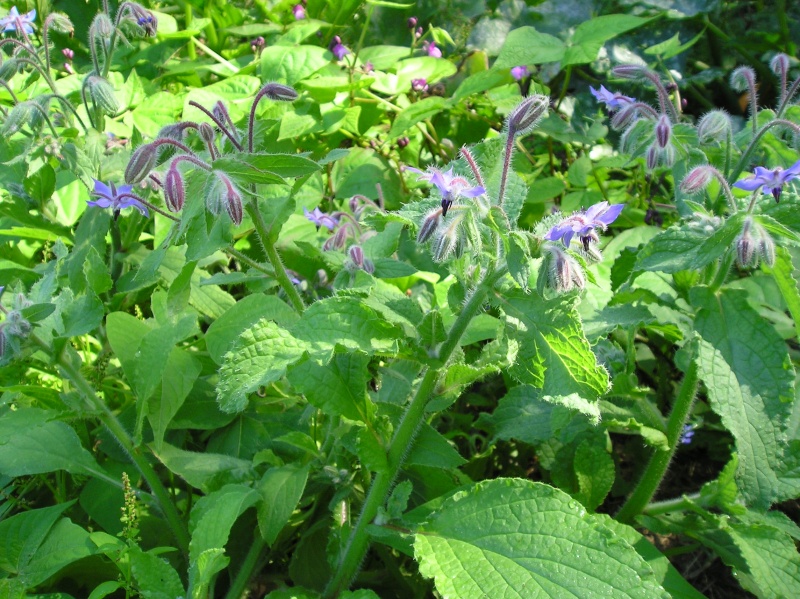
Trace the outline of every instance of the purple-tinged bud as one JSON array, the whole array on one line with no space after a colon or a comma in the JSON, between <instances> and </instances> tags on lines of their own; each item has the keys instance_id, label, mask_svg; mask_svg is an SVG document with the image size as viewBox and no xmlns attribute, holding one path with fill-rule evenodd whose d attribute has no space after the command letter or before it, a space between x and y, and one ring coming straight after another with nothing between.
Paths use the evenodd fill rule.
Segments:
<instances>
[{"instance_id":1,"label":"purple-tinged bud","mask_svg":"<svg viewBox=\"0 0 800 599\"><path fill-rule=\"evenodd\" d=\"M462 218L454 218L447 226L439 230L432 243L432 256L434 261L441 262L447 259L456 249L460 240L459 230Z\"/></svg>"},{"instance_id":2,"label":"purple-tinged bud","mask_svg":"<svg viewBox=\"0 0 800 599\"><path fill-rule=\"evenodd\" d=\"M674 145L670 144L664 148L660 150L659 155L659 159L662 166L667 167L671 167L674 165L676 158L676 151Z\"/></svg>"},{"instance_id":3,"label":"purple-tinged bud","mask_svg":"<svg viewBox=\"0 0 800 599\"><path fill-rule=\"evenodd\" d=\"M633 104L627 104L620 110L615 113L614 114L611 120L611 128L618 131L625 129L632 124L635 118L639 115L639 108Z\"/></svg>"},{"instance_id":4,"label":"purple-tinged bud","mask_svg":"<svg viewBox=\"0 0 800 599\"><path fill-rule=\"evenodd\" d=\"M775 245L770 235L761 228L761 236L758 247L761 260L769 267L772 268L775 263Z\"/></svg>"},{"instance_id":5,"label":"purple-tinged bud","mask_svg":"<svg viewBox=\"0 0 800 599\"><path fill-rule=\"evenodd\" d=\"M363 64L362 69L364 73L368 75L373 73L374 71L374 66L372 62L368 60Z\"/></svg>"},{"instance_id":6,"label":"purple-tinged bud","mask_svg":"<svg viewBox=\"0 0 800 599\"><path fill-rule=\"evenodd\" d=\"M568 292L576 288L583 289L586 285L586 279L582 268L579 263L562 248L555 244L545 244L546 255L541 267L546 270L544 275L549 286L559 293Z\"/></svg>"},{"instance_id":7,"label":"purple-tinged bud","mask_svg":"<svg viewBox=\"0 0 800 599\"><path fill-rule=\"evenodd\" d=\"M672 129L671 123L669 119L666 115L661 115L655 127L655 135L658 146L662 149L666 148L669 143Z\"/></svg>"},{"instance_id":8,"label":"purple-tinged bud","mask_svg":"<svg viewBox=\"0 0 800 599\"><path fill-rule=\"evenodd\" d=\"M527 66L522 65L511 68L510 73L513 78L517 81L521 81L524 77L528 76L529 72Z\"/></svg>"},{"instance_id":9,"label":"purple-tinged bud","mask_svg":"<svg viewBox=\"0 0 800 599\"><path fill-rule=\"evenodd\" d=\"M422 27L418 27L416 31L415 32L415 36L416 38L420 38L423 34L424 32Z\"/></svg>"},{"instance_id":10,"label":"purple-tinged bud","mask_svg":"<svg viewBox=\"0 0 800 599\"><path fill-rule=\"evenodd\" d=\"M200 137L205 143L210 145L214 143L216 136L214 129L210 124L206 123L201 123L198 127L198 133Z\"/></svg>"},{"instance_id":11,"label":"purple-tinged bud","mask_svg":"<svg viewBox=\"0 0 800 599\"><path fill-rule=\"evenodd\" d=\"M427 89L428 85L427 84L427 80L424 78L416 78L411 80L411 89L416 92L421 92Z\"/></svg>"},{"instance_id":12,"label":"purple-tinged bud","mask_svg":"<svg viewBox=\"0 0 800 599\"><path fill-rule=\"evenodd\" d=\"M232 221L237 225L241 224L243 217L243 204L241 194L228 176L221 171L214 171L215 175L222 186L222 195L221 199Z\"/></svg>"},{"instance_id":13,"label":"purple-tinged bud","mask_svg":"<svg viewBox=\"0 0 800 599\"><path fill-rule=\"evenodd\" d=\"M375 270L375 266L372 260L366 258L364 259L363 270L368 274L373 274Z\"/></svg>"},{"instance_id":14,"label":"purple-tinged bud","mask_svg":"<svg viewBox=\"0 0 800 599\"><path fill-rule=\"evenodd\" d=\"M177 212L181 210L185 201L185 188L183 178L176 165L173 164L167 171L163 184L166 206L172 212Z\"/></svg>"},{"instance_id":15,"label":"purple-tinged bud","mask_svg":"<svg viewBox=\"0 0 800 599\"><path fill-rule=\"evenodd\" d=\"M757 265L758 259L756 255L756 242L751 233L752 220L749 218L744 221L742 230L736 241L736 259L737 263L740 268L749 268Z\"/></svg>"},{"instance_id":16,"label":"purple-tinged bud","mask_svg":"<svg viewBox=\"0 0 800 599\"><path fill-rule=\"evenodd\" d=\"M127 184L138 184L148 176L155 166L158 158L158 147L153 144L143 144L134 151L126 168L124 177Z\"/></svg>"},{"instance_id":17,"label":"purple-tinged bud","mask_svg":"<svg viewBox=\"0 0 800 599\"><path fill-rule=\"evenodd\" d=\"M626 64L624 65L620 65L612 68L611 73L615 76L624 79L639 79L647 75L647 68L641 65L631 64Z\"/></svg>"},{"instance_id":18,"label":"purple-tinged bud","mask_svg":"<svg viewBox=\"0 0 800 599\"><path fill-rule=\"evenodd\" d=\"M251 48L255 51L264 47L266 42L263 36L259 36L251 40L250 44Z\"/></svg>"},{"instance_id":19,"label":"purple-tinged bud","mask_svg":"<svg viewBox=\"0 0 800 599\"><path fill-rule=\"evenodd\" d=\"M416 28L418 24L418 19L413 16L407 19L407 27L408 29L412 29Z\"/></svg>"},{"instance_id":20,"label":"purple-tinged bud","mask_svg":"<svg viewBox=\"0 0 800 599\"><path fill-rule=\"evenodd\" d=\"M780 76L784 76L788 71L790 67L790 62L789 58L786 54L782 53L777 53L770 61L769 66L773 73Z\"/></svg>"},{"instance_id":21,"label":"purple-tinged bud","mask_svg":"<svg viewBox=\"0 0 800 599\"><path fill-rule=\"evenodd\" d=\"M740 66L731 73L730 80L731 87L735 90L741 92L748 90L755 86L756 76L755 72L750 66Z\"/></svg>"},{"instance_id":22,"label":"purple-tinged bud","mask_svg":"<svg viewBox=\"0 0 800 599\"><path fill-rule=\"evenodd\" d=\"M61 50L63 55L68 61L72 61L74 58L74 53L73 49L65 48Z\"/></svg>"},{"instance_id":23,"label":"purple-tinged bud","mask_svg":"<svg viewBox=\"0 0 800 599\"><path fill-rule=\"evenodd\" d=\"M302 4L298 4L293 6L292 10L295 20L302 20L306 19L306 14L304 6Z\"/></svg>"},{"instance_id":24,"label":"purple-tinged bud","mask_svg":"<svg viewBox=\"0 0 800 599\"><path fill-rule=\"evenodd\" d=\"M438 228L441 222L443 209L436 209L429 212L424 218L419 229L417 239L418 243L423 243L427 242Z\"/></svg>"},{"instance_id":25,"label":"purple-tinged bud","mask_svg":"<svg viewBox=\"0 0 800 599\"><path fill-rule=\"evenodd\" d=\"M6 341L6 336L4 331L3 328L0 328L0 358L1 358L5 355L6 351L7 344Z\"/></svg>"},{"instance_id":26,"label":"purple-tinged bud","mask_svg":"<svg viewBox=\"0 0 800 599\"><path fill-rule=\"evenodd\" d=\"M694 168L686 175L680 184L680 190L686 194L694 194L705 189L714 178L714 173L712 168L707 165L702 165Z\"/></svg>"},{"instance_id":27,"label":"purple-tinged bud","mask_svg":"<svg viewBox=\"0 0 800 599\"><path fill-rule=\"evenodd\" d=\"M106 79L97 75L90 75L86 80L85 85L94 104L98 106L103 112L111 116L115 115L120 109L119 103L116 97L114 88Z\"/></svg>"},{"instance_id":28,"label":"purple-tinged bud","mask_svg":"<svg viewBox=\"0 0 800 599\"><path fill-rule=\"evenodd\" d=\"M697 125L697 132L698 138L701 143L709 143L713 141L720 142L724 142L732 130L732 124L730 116L723 110L713 110L702 116Z\"/></svg>"},{"instance_id":29,"label":"purple-tinged bud","mask_svg":"<svg viewBox=\"0 0 800 599\"><path fill-rule=\"evenodd\" d=\"M262 95L274 101L279 101L290 102L295 100L298 96L296 90L289 86L274 82L270 82L263 86L258 95Z\"/></svg>"},{"instance_id":30,"label":"purple-tinged bud","mask_svg":"<svg viewBox=\"0 0 800 599\"><path fill-rule=\"evenodd\" d=\"M409 137L405 136L400 138L397 141L397 145L399 149L403 149L407 147L410 142Z\"/></svg>"},{"instance_id":31,"label":"purple-tinged bud","mask_svg":"<svg viewBox=\"0 0 800 599\"><path fill-rule=\"evenodd\" d=\"M547 112L549 104L549 97L537 94L524 98L509 114L507 120L510 136L517 136L522 135L533 129Z\"/></svg>"},{"instance_id":32,"label":"purple-tinged bud","mask_svg":"<svg viewBox=\"0 0 800 599\"><path fill-rule=\"evenodd\" d=\"M90 37L90 43L109 39L115 30L115 26L109 17L103 12L99 12L94 18L90 27L89 33ZM91 39L96 37L102 38L101 40Z\"/></svg>"},{"instance_id":33,"label":"purple-tinged bud","mask_svg":"<svg viewBox=\"0 0 800 599\"><path fill-rule=\"evenodd\" d=\"M332 249L340 250L344 248L350 232L350 227L346 225L344 226L340 226L336 231L323 245L323 251L328 251Z\"/></svg>"},{"instance_id":34,"label":"purple-tinged bud","mask_svg":"<svg viewBox=\"0 0 800 599\"><path fill-rule=\"evenodd\" d=\"M74 28L73 24L67 15L63 13L55 12L49 14L45 21L48 29L52 29L61 33L67 34L71 36L74 32Z\"/></svg>"},{"instance_id":35,"label":"purple-tinged bud","mask_svg":"<svg viewBox=\"0 0 800 599\"><path fill-rule=\"evenodd\" d=\"M363 250L360 245L352 245L348 250L348 254L352 262L359 268L363 268L365 259L364 255Z\"/></svg>"},{"instance_id":36,"label":"purple-tinged bud","mask_svg":"<svg viewBox=\"0 0 800 599\"><path fill-rule=\"evenodd\" d=\"M648 148L646 152L646 165L648 170L652 170L656 168L659 162L659 157L660 153L658 149L655 144L651 144Z\"/></svg>"},{"instance_id":37,"label":"purple-tinged bud","mask_svg":"<svg viewBox=\"0 0 800 599\"><path fill-rule=\"evenodd\" d=\"M688 100L684 97L682 97L681 100L681 106L682 110L686 110L688 106Z\"/></svg>"}]
</instances>

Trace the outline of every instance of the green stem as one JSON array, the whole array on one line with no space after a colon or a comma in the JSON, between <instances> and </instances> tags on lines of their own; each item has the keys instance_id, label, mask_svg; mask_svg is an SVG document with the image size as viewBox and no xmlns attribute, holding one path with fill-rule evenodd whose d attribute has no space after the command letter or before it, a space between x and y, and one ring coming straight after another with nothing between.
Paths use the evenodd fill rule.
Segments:
<instances>
[{"instance_id":1,"label":"green stem","mask_svg":"<svg viewBox=\"0 0 800 599\"><path fill-rule=\"evenodd\" d=\"M685 511L693 508L695 503L700 499L700 493L686 494L678 498L651 503L644 508L642 513L652 516L679 511Z\"/></svg>"},{"instance_id":2,"label":"green stem","mask_svg":"<svg viewBox=\"0 0 800 599\"><path fill-rule=\"evenodd\" d=\"M758 142L768 130L778 125L790 128L797 134L800 127L784 119L776 119L767 123L756 132L753 138L745 150L731 175L727 181L735 181L747 165L749 159Z\"/></svg>"},{"instance_id":3,"label":"green stem","mask_svg":"<svg viewBox=\"0 0 800 599\"><path fill-rule=\"evenodd\" d=\"M733 264L736 254L735 249L729 248L720 262L719 267L713 280L709 286L713 291L717 291L724 283L727 278Z\"/></svg>"},{"instance_id":4,"label":"green stem","mask_svg":"<svg viewBox=\"0 0 800 599\"><path fill-rule=\"evenodd\" d=\"M289 277L278 252L272 240L268 229L258 208L256 198L252 198L247 205L247 210L253 221L256 232L260 240L268 259L274 270L274 275L282 289L287 295L292 305L298 313L302 314L305 309L305 305L299 293Z\"/></svg>"},{"instance_id":5,"label":"green stem","mask_svg":"<svg viewBox=\"0 0 800 599\"><path fill-rule=\"evenodd\" d=\"M641 514L652 498L661 482L676 450L685 423L690 413L699 383L697 363L693 351L688 368L668 420L666 432L669 450L655 450L641 478L634 491L616 515L616 519L622 522L631 522L635 516Z\"/></svg>"},{"instance_id":6,"label":"green stem","mask_svg":"<svg viewBox=\"0 0 800 599\"><path fill-rule=\"evenodd\" d=\"M452 326L446 339L440 348L439 357L441 367L428 369L397 428L387 452L387 469L377 473L367 495L361 512L335 568L333 577L326 587L323 597L328 598L336 597L347 588L357 573L369 546L368 526L372 523L380 508L385 502L389 492L404 462L406 455L425 416L425 408L435 388L440 372L451 356L471 320L480 310L489 291L503 271L488 273L468 301Z\"/></svg>"},{"instance_id":7,"label":"green stem","mask_svg":"<svg viewBox=\"0 0 800 599\"><path fill-rule=\"evenodd\" d=\"M254 540L249 549L226 595L226 599L239 599L244 596L249 582L256 568L261 560L261 557L267 547L261 535L260 530L256 527Z\"/></svg>"},{"instance_id":8,"label":"green stem","mask_svg":"<svg viewBox=\"0 0 800 599\"><path fill-rule=\"evenodd\" d=\"M130 457L149 486L171 530L179 548L184 555L188 555L189 535L168 491L147 459L134 446L129 434L103 400L98 397L95 391L66 354L62 352L58 357L58 362L64 374L72 383L93 410L98 413L101 420L123 449ZM51 349L43 342L37 339L44 348Z\"/></svg>"}]
</instances>

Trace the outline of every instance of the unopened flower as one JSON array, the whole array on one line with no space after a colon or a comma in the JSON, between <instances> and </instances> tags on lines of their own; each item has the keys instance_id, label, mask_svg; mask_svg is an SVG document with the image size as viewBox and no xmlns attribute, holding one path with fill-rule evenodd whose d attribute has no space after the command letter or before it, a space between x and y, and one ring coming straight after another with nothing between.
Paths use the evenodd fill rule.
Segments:
<instances>
[{"instance_id":1,"label":"unopened flower","mask_svg":"<svg viewBox=\"0 0 800 599\"><path fill-rule=\"evenodd\" d=\"M412 16L412 17L408 18L407 23L408 30L409 29L414 29L418 24L418 20L417 18Z\"/></svg>"},{"instance_id":2,"label":"unopened flower","mask_svg":"<svg viewBox=\"0 0 800 599\"><path fill-rule=\"evenodd\" d=\"M779 167L772 169L768 169L764 167L756 167L754 171L754 177L738 181L732 186L748 191L755 191L763 186L763 193L771 193L777 202L779 202L783 185L800 175L800 159L794 164L786 169Z\"/></svg>"},{"instance_id":3,"label":"unopened flower","mask_svg":"<svg viewBox=\"0 0 800 599\"><path fill-rule=\"evenodd\" d=\"M672 126L669 119L666 115L662 115L657 122L655 129L655 135L658 146L663 149L669 144L669 142L672 130Z\"/></svg>"},{"instance_id":4,"label":"unopened flower","mask_svg":"<svg viewBox=\"0 0 800 599\"><path fill-rule=\"evenodd\" d=\"M542 271L540 274L551 288L560 293L566 293L576 288L581 289L585 288L586 282L585 274L580 264L562 248L554 244L544 244L543 251Z\"/></svg>"},{"instance_id":5,"label":"unopened flower","mask_svg":"<svg viewBox=\"0 0 800 599\"><path fill-rule=\"evenodd\" d=\"M149 215L148 209L142 202L141 198L131 193L132 185L122 185L118 187L112 182L107 185L99 180L94 180L94 187L91 194L97 200L88 200L87 205L102 208L112 208L115 218L119 215L120 210L128 207L132 207L138 210L142 215L147 216Z\"/></svg>"},{"instance_id":6,"label":"unopened flower","mask_svg":"<svg viewBox=\"0 0 800 599\"><path fill-rule=\"evenodd\" d=\"M506 122L509 128L509 135L516 136L524 135L535 127L539 121L547 112L549 105L549 97L544 95L534 94L523 99L508 115Z\"/></svg>"},{"instance_id":7,"label":"unopened flower","mask_svg":"<svg viewBox=\"0 0 800 599\"><path fill-rule=\"evenodd\" d=\"M696 193L706 188L714 178L714 168L707 165L702 165L692 169L684 178L680 184L680 188L683 193L690 194Z\"/></svg>"},{"instance_id":8,"label":"unopened flower","mask_svg":"<svg viewBox=\"0 0 800 599\"><path fill-rule=\"evenodd\" d=\"M68 48L64 48L62 51L63 56L69 61L72 61L74 58L74 52L73 50Z\"/></svg>"},{"instance_id":9,"label":"unopened flower","mask_svg":"<svg viewBox=\"0 0 800 599\"><path fill-rule=\"evenodd\" d=\"M443 210L444 209L438 208L425 215L419 229L417 239L418 243L424 243L430 239L433 234L438 228L441 222Z\"/></svg>"},{"instance_id":10,"label":"unopened flower","mask_svg":"<svg viewBox=\"0 0 800 599\"><path fill-rule=\"evenodd\" d=\"M517 81L519 81L528 75L529 73L527 66L521 65L523 66L518 66L511 68L510 72L513 78Z\"/></svg>"},{"instance_id":11,"label":"unopened flower","mask_svg":"<svg viewBox=\"0 0 800 599\"><path fill-rule=\"evenodd\" d=\"M256 38L252 39L250 43L251 49L255 52L259 50L265 46L266 42L263 36L257 36Z\"/></svg>"},{"instance_id":12,"label":"unopened flower","mask_svg":"<svg viewBox=\"0 0 800 599\"><path fill-rule=\"evenodd\" d=\"M634 102L635 102L635 99L618 93L611 92L601 85L600 89L596 90L590 86L590 90L593 96L600 102L604 103L609 110L616 110Z\"/></svg>"},{"instance_id":13,"label":"unopened flower","mask_svg":"<svg viewBox=\"0 0 800 599\"><path fill-rule=\"evenodd\" d=\"M707 113L700 118L697 127L697 132L698 138L701 143L709 143L713 141L724 142L732 129L731 117L723 110L714 110Z\"/></svg>"},{"instance_id":14,"label":"unopened flower","mask_svg":"<svg viewBox=\"0 0 800 599\"><path fill-rule=\"evenodd\" d=\"M411 89L416 92L421 92L427 90L428 88L427 80L424 78L416 78L411 80Z\"/></svg>"},{"instance_id":15,"label":"unopened flower","mask_svg":"<svg viewBox=\"0 0 800 599\"><path fill-rule=\"evenodd\" d=\"M419 174L418 180L430 181L440 191L442 198L442 217L446 216L447 211L452 205L455 200L460 197L467 197L471 198L479 196L485 193L485 188L481 186L471 186L468 180L462 176L454 174L452 166L447 172L442 172L434 168L430 169L427 173L412 167L406 167L406 169Z\"/></svg>"},{"instance_id":16,"label":"unopened flower","mask_svg":"<svg viewBox=\"0 0 800 599\"><path fill-rule=\"evenodd\" d=\"M313 211L309 211L305 208L303 209L305 217L310 221L316 225L317 229L321 227L325 227L332 232L336 227L338 223L337 217L324 213L317 206Z\"/></svg>"},{"instance_id":17,"label":"unopened flower","mask_svg":"<svg viewBox=\"0 0 800 599\"><path fill-rule=\"evenodd\" d=\"M345 55L350 54L350 50L343 45L341 39L338 35L334 36L329 46L329 49L336 58L337 60L341 60Z\"/></svg>"},{"instance_id":18,"label":"unopened flower","mask_svg":"<svg viewBox=\"0 0 800 599\"><path fill-rule=\"evenodd\" d=\"M28 34L33 34L35 26L34 21L38 12L34 9L20 16L16 5L9 10L8 15L0 19L0 26L4 32L9 32L21 30Z\"/></svg>"},{"instance_id":19,"label":"unopened flower","mask_svg":"<svg viewBox=\"0 0 800 599\"><path fill-rule=\"evenodd\" d=\"M429 42L423 42L423 48L427 53L429 57L438 58L442 58L442 53L440 49L436 45L435 41Z\"/></svg>"},{"instance_id":20,"label":"unopened flower","mask_svg":"<svg viewBox=\"0 0 800 599\"><path fill-rule=\"evenodd\" d=\"M306 14L305 9L302 4L298 4L293 6L292 10L294 18L297 20L302 20L306 19Z\"/></svg>"},{"instance_id":21,"label":"unopened flower","mask_svg":"<svg viewBox=\"0 0 800 599\"><path fill-rule=\"evenodd\" d=\"M736 254L736 260L739 267L744 269L757 267L761 260L768 266L773 267L775 260L775 247L774 242L768 232L759 224L753 221L753 217L749 217L743 223L742 230L735 242Z\"/></svg>"},{"instance_id":22,"label":"unopened flower","mask_svg":"<svg viewBox=\"0 0 800 599\"><path fill-rule=\"evenodd\" d=\"M158 158L158 147L151 143L139 146L133 153L125 171L125 181L130 184L137 184L146 178L154 167Z\"/></svg>"},{"instance_id":23,"label":"unopened flower","mask_svg":"<svg viewBox=\"0 0 800 599\"><path fill-rule=\"evenodd\" d=\"M576 234L588 253L590 244L600 240L596 230L604 231L619 215L624 208L624 204L609 205L605 200L591 207L584 212L576 213L568 217L555 226L545 235L545 239L551 241L560 241L568 248L572 239Z\"/></svg>"},{"instance_id":24,"label":"unopened flower","mask_svg":"<svg viewBox=\"0 0 800 599\"><path fill-rule=\"evenodd\" d=\"M164 181L164 192L166 204L168 208L171 212L177 212L181 210L185 201L185 187L182 175L176 166L174 165L169 168L166 174Z\"/></svg>"}]
</instances>

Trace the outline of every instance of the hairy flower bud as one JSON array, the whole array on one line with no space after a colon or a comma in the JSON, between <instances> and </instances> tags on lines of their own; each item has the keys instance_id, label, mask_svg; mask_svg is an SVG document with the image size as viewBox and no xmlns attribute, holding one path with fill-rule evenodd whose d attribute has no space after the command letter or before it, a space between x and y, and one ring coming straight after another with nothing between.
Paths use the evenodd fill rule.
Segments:
<instances>
[{"instance_id":1,"label":"hairy flower bud","mask_svg":"<svg viewBox=\"0 0 800 599\"><path fill-rule=\"evenodd\" d=\"M45 21L48 29L52 29L56 31L70 35L74 34L74 25L66 14L58 12L54 12L49 14Z\"/></svg>"},{"instance_id":2,"label":"hairy flower bud","mask_svg":"<svg viewBox=\"0 0 800 599\"><path fill-rule=\"evenodd\" d=\"M757 265L758 260L755 252L756 248L756 243L751 232L752 224L752 218L747 218L744 222L742 230L736 241L736 259L737 263L740 268L748 268Z\"/></svg>"},{"instance_id":3,"label":"hairy flower bud","mask_svg":"<svg viewBox=\"0 0 800 599\"><path fill-rule=\"evenodd\" d=\"M99 12L94 18L89 30L90 39L90 43L97 43L110 38L114 32L115 28L113 23L105 12ZM100 39L95 39L99 37Z\"/></svg>"},{"instance_id":4,"label":"hairy flower bud","mask_svg":"<svg viewBox=\"0 0 800 599\"><path fill-rule=\"evenodd\" d=\"M641 65L631 64L615 66L611 71L612 75L624 79L638 79L646 75L647 71L647 67Z\"/></svg>"},{"instance_id":5,"label":"hairy flower bud","mask_svg":"<svg viewBox=\"0 0 800 599\"><path fill-rule=\"evenodd\" d=\"M452 219L447 226L438 230L437 234L432 243L432 256L435 261L441 262L447 259L456 249L460 240L459 229L461 223L462 217Z\"/></svg>"},{"instance_id":6,"label":"hairy flower bud","mask_svg":"<svg viewBox=\"0 0 800 599\"><path fill-rule=\"evenodd\" d=\"M639 108L633 104L628 104L614 114L611 120L611 125L612 129L619 131L626 128L633 123L635 119L639 114Z\"/></svg>"},{"instance_id":7,"label":"hairy flower bud","mask_svg":"<svg viewBox=\"0 0 800 599\"><path fill-rule=\"evenodd\" d=\"M158 147L153 144L143 144L134 151L126 168L124 176L127 184L137 184L146 178L155 166L158 158Z\"/></svg>"},{"instance_id":8,"label":"hairy flower bud","mask_svg":"<svg viewBox=\"0 0 800 599\"><path fill-rule=\"evenodd\" d=\"M297 99L298 95L295 89L289 86L274 82L270 82L263 86L258 95L262 95L274 101L281 101L290 102Z\"/></svg>"},{"instance_id":9,"label":"hairy flower bud","mask_svg":"<svg viewBox=\"0 0 800 599\"><path fill-rule=\"evenodd\" d=\"M4 328L0 328L0 358L1 358L5 355L7 346L6 335L3 329Z\"/></svg>"},{"instance_id":10,"label":"hairy flower bud","mask_svg":"<svg viewBox=\"0 0 800 599\"><path fill-rule=\"evenodd\" d=\"M707 165L702 165L692 169L684 178L680 184L681 191L686 194L693 194L705 189L714 178L713 169Z\"/></svg>"},{"instance_id":11,"label":"hairy flower bud","mask_svg":"<svg viewBox=\"0 0 800 599\"><path fill-rule=\"evenodd\" d=\"M769 64L770 68L776 75L783 76L788 72L790 65L789 57L783 53L778 53L771 59Z\"/></svg>"},{"instance_id":12,"label":"hairy flower bud","mask_svg":"<svg viewBox=\"0 0 800 599\"><path fill-rule=\"evenodd\" d=\"M507 121L509 129L509 134L513 136L523 135L531 130L536 126L538 122L547 112L549 104L549 97L536 94L525 98L512 110L508 116Z\"/></svg>"},{"instance_id":13,"label":"hairy flower bud","mask_svg":"<svg viewBox=\"0 0 800 599\"><path fill-rule=\"evenodd\" d=\"M8 82L13 76L17 74L19 66L19 64L13 57L3 59L0 63L0 80Z\"/></svg>"},{"instance_id":14,"label":"hairy flower bud","mask_svg":"<svg viewBox=\"0 0 800 599\"><path fill-rule=\"evenodd\" d=\"M353 264L359 268L363 268L365 260L363 249L358 245L352 245L348 250L348 254Z\"/></svg>"},{"instance_id":15,"label":"hairy flower bud","mask_svg":"<svg viewBox=\"0 0 800 599\"><path fill-rule=\"evenodd\" d=\"M198 127L198 133L200 137L205 143L210 145L214 143L216 136L214 129L210 124L206 123L201 123Z\"/></svg>"},{"instance_id":16,"label":"hairy flower bud","mask_svg":"<svg viewBox=\"0 0 800 599\"><path fill-rule=\"evenodd\" d=\"M232 131L235 129L233 123L225 105L222 101L217 101L212 110L213 116L220 122L227 127Z\"/></svg>"},{"instance_id":17,"label":"hairy flower bud","mask_svg":"<svg viewBox=\"0 0 800 599\"><path fill-rule=\"evenodd\" d=\"M231 219L236 225L240 225L243 219L243 204L241 195L235 185L227 175L221 171L213 171L221 187L215 190L222 194L219 199L223 204Z\"/></svg>"},{"instance_id":18,"label":"hairy flower bud","mask_svg":"<svg viewBox=\"0 0 800 599\"><path fill-rule=\"evenodd\" d=\"M762 234L759 243L759 253L761 258L768 267L772 268L775 263L775 245L770 235L762 229Z\"/></svg>"},{"instance_id":19,"label":"hairy flower bud","mask_svg":"<svg viewBox=\"0 0 800 599\"><path fill-rule=\"evenodd\" d=\"M713 141L720 142L724 142L727 138L728 134L732 131L732 124L730 116L723 110L713 110L702 116L698 123L697 130L698 139L702 143L709 143Z\"/></svg>"},{"instance_id":20,"label":"hairy flower bud","mask_svg":"<svg viewBox=\"0 0 800 599\"><path fill-rule=\"evenodd\" d=\"M9 136L19 131L25 124L30 124L36 110L33 101L29 101L21 102L15 105L9 110L2 128L0 131L4 136Z\"/></svg>"},{"instance_id":21,"label":"hairy flower bud","mask_svg":"<svg viewBox=\"0 0 800 599\"><path fill-rule=\"evenodd\" d=\"M85 85L94 104L105 113L111 116L115 115L120 109L119 103L116 97L114 88L106 79L97 75L90 74L85 81Z\"/></svg>"},{"instance_id":22,"label":"hairy flower bud","mask_svg":"<svg viewBox=\"0 0 800 599\"><path fill-rule=\"evenodd\" d=\"M750 66L740 66L731 73L730 82L731 87L736 91L743 92L755 86L756 76L755 72Z\"/></svg>"},{"instance_id":23,"label":"hairy flower bud","mask_svg":"<svg viewBox=\"0 0 800 599\"><path fill-rule=\"evenodd\" d=\"M658 164L659 160L659 151L655 144L651 144L648 148L646 152L646 165L648 170L652 170L656 168Z\"/></svg>"},{"instance_id":24,"label":"hairy flower bud","mask_svg":"<svg viewBox=\"0 0 800 599\"><path fill-rule=\"evenodd\" d=\"M176 165L173 164L167 172L163 183L166 205L171 212L177 212L181 210L185 201L185 188L183 178Z\"/></svg>"},{"instance_id":25,"label":"hairy flower bud","mask_svg":"<svg viewBox=\"0 0 800 599\"><path fill-rule=\"evenodd\" d=\"M661 149L666 148L669 143L672 127L670 120L666 115L661 115L655 127L655 135L657 144Z\"/></svg>"},{"instance_id":26,"label":"hairy flower bud","mask_svg":"<svg viewBox=\"0 0 800 599\"><path fill-rule=\"evenodd\" d=\"M408 18L407 23L407 27L408 29L412 29L416 28L418 24L418 20L417 18L412 16L413 17Z\"/></svg>"},{"instance_id":27,"label":"hairy flower bud","mask_svg":"<svg viewBox=\"0 0 800 599\"><path fill-rule=\"evenodd\" d=\"M542 263L542 269L546 271L540 274L550 287L561 294L576 289L583 289L586 285L586 278L581 266L569 253L559 246L554 244L546 244L544 259Z\"/></svg>"},{"instance_id":28,"label":"hairy flower bud","mask_svg":"<svg viewBox=\"0 0 800 599\"><path fill-rule=\"evenodd\" d=\"M424 218L419 229L417 239L418 243L423 243L427 242L440 225L442 214L442 209L438 208L428 213Z\"/></svg>"}]
</instances>

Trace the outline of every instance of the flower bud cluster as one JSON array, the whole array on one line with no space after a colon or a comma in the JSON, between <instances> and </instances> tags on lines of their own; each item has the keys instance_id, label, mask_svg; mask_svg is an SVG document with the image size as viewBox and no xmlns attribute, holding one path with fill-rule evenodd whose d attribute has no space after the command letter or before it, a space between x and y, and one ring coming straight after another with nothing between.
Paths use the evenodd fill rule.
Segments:
<instances>
[{"instance_id":1,"label":"flower bud cluster","mask_svg":"<svg viewBox=\"0 0 800 599\"><path fill-rule=\"evenodd\" d=\"M757 267L761 260L770 268L775 264L775 244L768 232L761 225L754 221L752 217L748 217L743 224L741 232L735 241L736 255L736 260L739 267L745 269Z\"/></svg>"},{"instance_id":2,"label":"flower bud cluster","mask_svg":"<svg viewBox=\"0 0 800 599\"><path fill-rule=\"evenodd\" d=\"M7 352L14 351L18 348L19 340L26 338L30 333L32 329L31 323L23 316L22 311L33 304L21 293L16 293L13 298L11 309L6 312L5 320L0 323L0 358L3 358ZM3 293L4 287L0 286L0 297Z\"/></svg>"}]
</instances>

